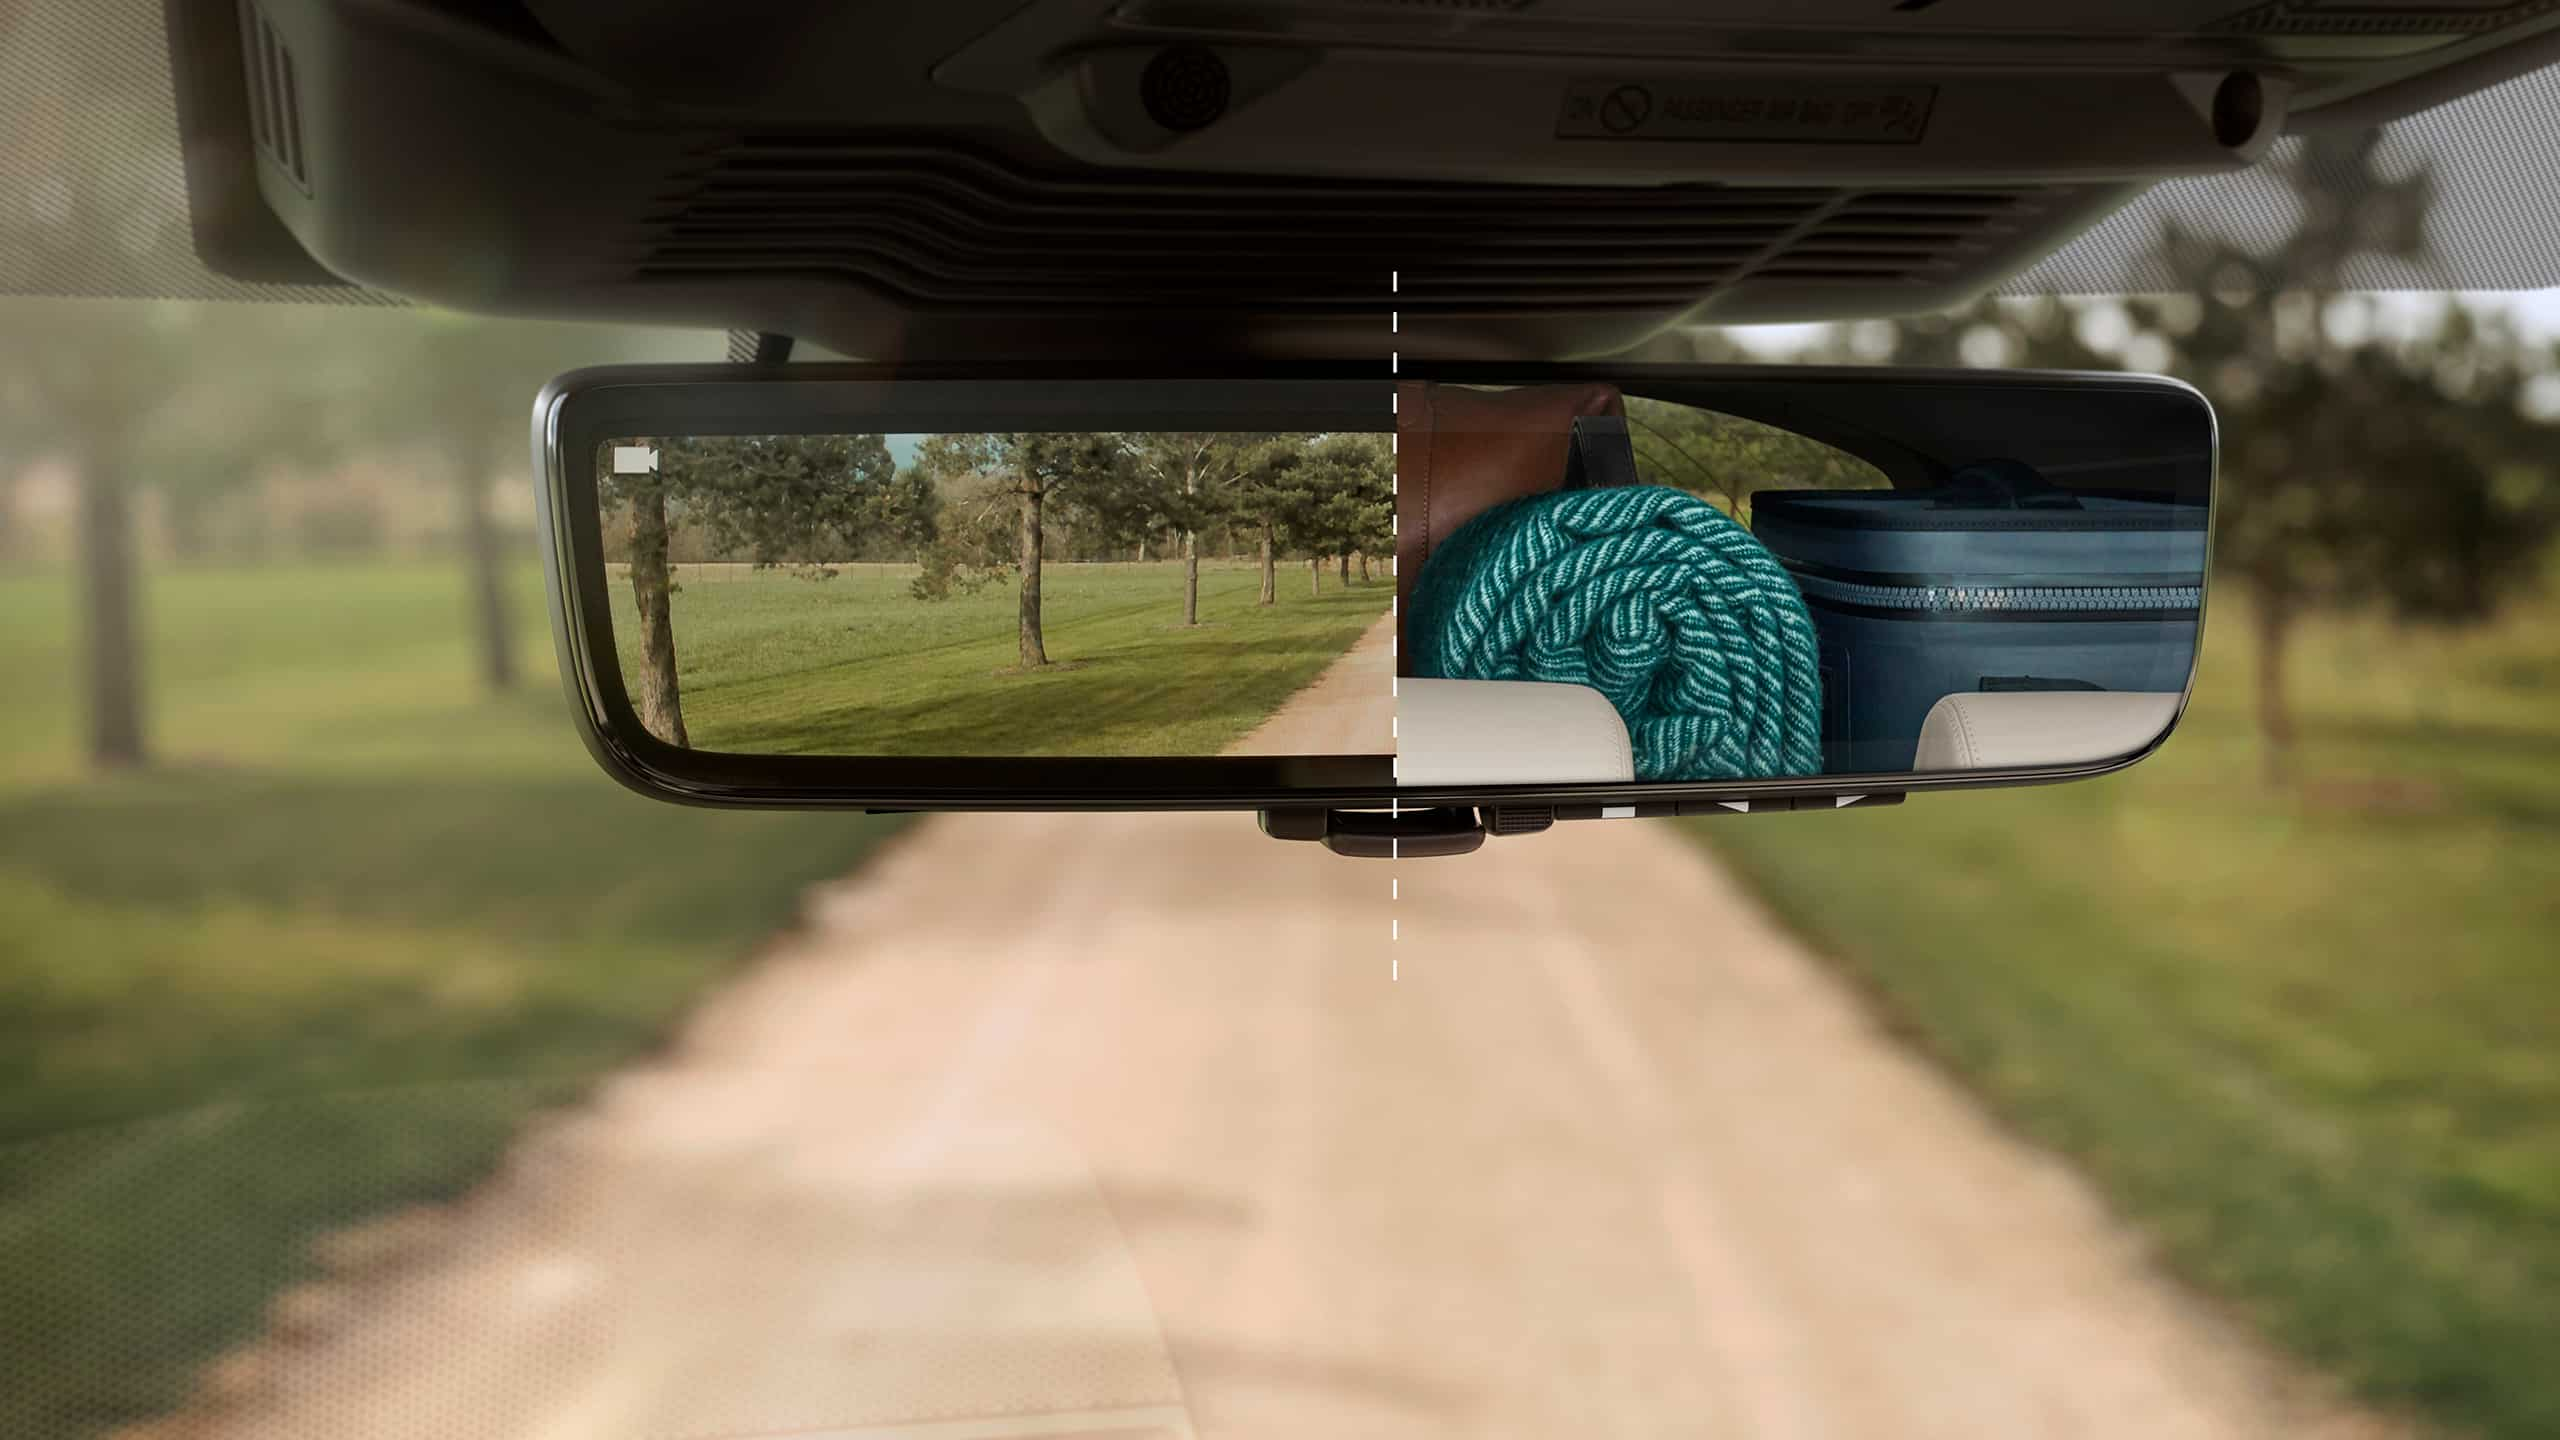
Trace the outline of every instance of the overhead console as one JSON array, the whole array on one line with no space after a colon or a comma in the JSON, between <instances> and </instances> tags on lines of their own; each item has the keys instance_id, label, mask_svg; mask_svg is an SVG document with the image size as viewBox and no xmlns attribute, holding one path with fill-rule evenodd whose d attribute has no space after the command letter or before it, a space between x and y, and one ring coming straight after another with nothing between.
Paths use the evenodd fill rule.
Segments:
<instances>
[{"instance_id":1,"label":"overhead console","mask_svg":"<svg viewBox=\"0 0 2560 1440\"><path fill-rule=\"evenodd\" d=\"M2560 8L2495 0L2413 0L2399 4L1973 0L1486 0L1466 5L1337 0L953 0L925 8L782 0L749 6L655 0L170 0L173 49L200 249L215 269L248 279L336 278L458 308L781 331L879 359L1072 353L1109 347L1335 357L1376 350L1392 271L1405 353L1455 358L1614 353L1680 321L1755 322L1918 311L1961 302L2057 246L2158 178L2246 167L2287 127L2438 99L2549 44Z\"/></svg>"}]
</instances>

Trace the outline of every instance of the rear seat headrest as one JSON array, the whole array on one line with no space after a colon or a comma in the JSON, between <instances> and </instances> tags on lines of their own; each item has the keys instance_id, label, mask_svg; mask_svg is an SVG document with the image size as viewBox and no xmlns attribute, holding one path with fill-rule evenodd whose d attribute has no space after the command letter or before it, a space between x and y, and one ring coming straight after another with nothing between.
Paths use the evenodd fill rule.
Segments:
<instances>
[{"instance_id":1,"label":"rear seat headrest","mask_svg":"<svg viewBox=\"0 0 2560 1440\"><path fill-rule=\"evenodd\" d=\"M1923 722L1914 763L1915 771L1954 770L2098 762L2143 750L2172 723L2181 696L2175 692L2118 692L2073 690L1951 693L1934 703Z\"/></svg>"},{"instance_id":2,"label":"rear seat headrest","mask_svg":"<svg viewBox=\"0 0 2560 1440\"><path fill-rule=\"evenodd\" d=\"M1398 683L1396 780L1403 786L1619 782L1635 779L1630 735L1619 713L1599 691L1582 685L1523 681L1404 679Z\"/></svg>"}]
</instances>

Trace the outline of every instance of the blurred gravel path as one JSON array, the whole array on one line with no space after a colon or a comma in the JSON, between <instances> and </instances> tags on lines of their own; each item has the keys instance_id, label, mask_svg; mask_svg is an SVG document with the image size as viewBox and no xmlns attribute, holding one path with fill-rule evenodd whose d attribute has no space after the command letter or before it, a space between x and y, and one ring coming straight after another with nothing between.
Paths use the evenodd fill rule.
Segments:
<instances>
[{"instance_id":1,"label":"blurred gravel path","mask_svg":"<svg viewBox=\"0 0 2560 1440\"><path fill-rule=\"evenodd\" d=\"M463 1204L332 1241L336 1275L280 1301L275 1335L220 1365L202 1403L159 1434L379 1440L745 1436L1496 1437L1763 1437L1770 1439L2359 1436L2389 1433L2337 1407L2156 1272L2074 1176L1987 1122L1946 1079L1905 1052L1674 829L1605 821L1497 844L1466 860L1377 865L1262 839L1242 815L935 817L815 903L809 923L702 1011L677 1046L523 1143L503 1172Z\"/></svg>"}]
</instances>

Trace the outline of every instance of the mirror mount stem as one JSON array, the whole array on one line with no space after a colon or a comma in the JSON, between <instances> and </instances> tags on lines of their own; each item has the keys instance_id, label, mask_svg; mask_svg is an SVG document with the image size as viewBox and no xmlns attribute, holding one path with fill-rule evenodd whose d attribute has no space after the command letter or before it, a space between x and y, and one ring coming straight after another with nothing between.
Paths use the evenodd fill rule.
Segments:
<instances>
[{"instance_id":1,"label":"mirror mount stem","mask_svg":"<svg viewBox=\"0 0 2560 1440\"><path fill-rule=\"evenodd\" d=\"M1336 854L1349 857L1388 859L1464 855L1480 849L1488 832L1486 824L1474 807L1459 806L1377 811L1290 807L1261 810L1259 823L1266 834L1276 839L1319 842Z\"/></svg>"}]
</instances>

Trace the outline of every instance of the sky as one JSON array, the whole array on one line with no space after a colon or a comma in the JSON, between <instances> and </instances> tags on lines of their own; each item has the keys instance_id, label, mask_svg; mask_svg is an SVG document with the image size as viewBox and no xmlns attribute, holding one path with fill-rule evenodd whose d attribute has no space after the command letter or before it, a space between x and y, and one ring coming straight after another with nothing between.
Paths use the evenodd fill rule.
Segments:
<instances>
[{"instance_id":1,"label":"sky","mask_svg":"<svg viewBox=\"0 0 2560 1440\"><path fill-rule=\"evenodd\" d=\"M2450 300L2481 313L2506 313L2530 343L2560 342L2560 289L2507 292L2469 291L2450 292ZM1825 323L1717 327L1724 337L1757 354L1781 358L1821 339L1832 328ZM2415 291L2362 292L2376 304L2379 322L2387 332L2409 332L2424 329L2448 301L2448 293Z\"/></svg>"}]
</instances>

